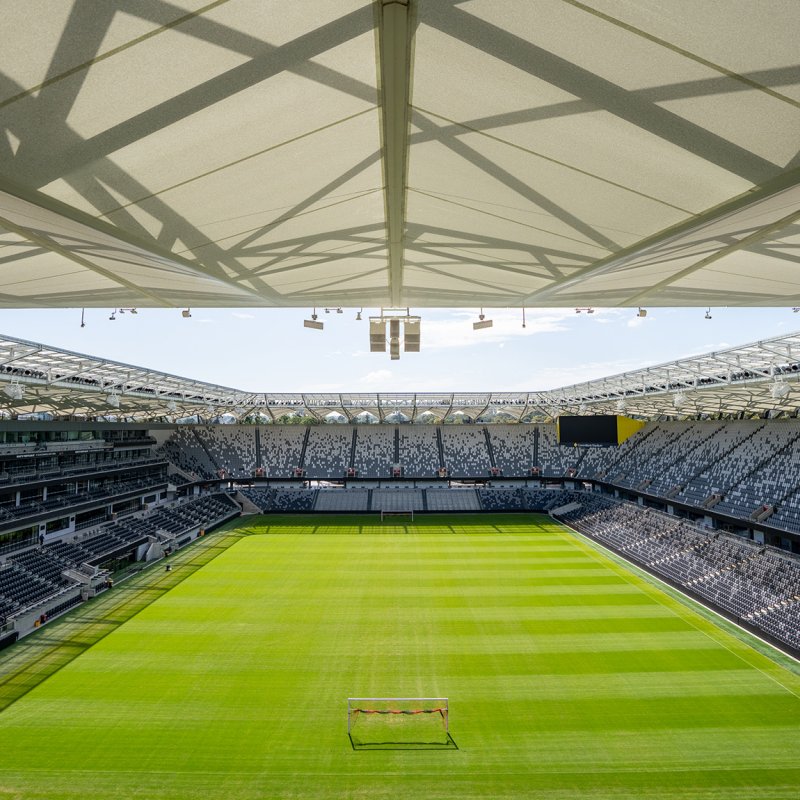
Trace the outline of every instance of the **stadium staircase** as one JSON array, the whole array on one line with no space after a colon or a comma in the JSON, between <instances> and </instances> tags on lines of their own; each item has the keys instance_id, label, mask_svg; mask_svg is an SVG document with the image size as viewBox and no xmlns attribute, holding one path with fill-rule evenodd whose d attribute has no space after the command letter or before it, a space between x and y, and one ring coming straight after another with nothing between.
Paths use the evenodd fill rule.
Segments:
<instances>
[{"instance_id":1,"label":"stadium staircase","mask_svg":"<svg viewBox=\"0 0 800 800\"><path fill-rule=\"evenodd\" d=\"M746 447L747 443L765 426L761 425L753 430L752 432L739 441L735 443L730 447L720 452L714 459L714 463L725 460L730 454L742 447ZM696 479L703 475L712 465L712 463L706 462L692 474L688 478L684 483L684 487L688 486ZM716 496L712 494L704 499L700 506L707 508L711 508L722 500L722 496ZM732 485L739 482L734 480Z\"/></svg>"},{"instance_id":2,"label":"stadium staircase","mask_svg":"<svg viewBox=\"0 0 800 800\"><path fill-rule=\"evenodd\" d=\"M613 483L620 483L628 474L623 471L614 471L624 469L623 462L629 459L631 455L637 455L633 451L637 448L641 449L647 439L655 434L659 427L655 425L647 434L618 457L602 476ZM666 452L675 449L682 436L686 435L689 429L683 430L672 436L667 436L663 445L645 456L648 463L663 463L662 455ZM652 482L652 477L645 480L640 485L646 483L648 487Z\"/></svg>"},{"instance_id":3,"label":"stadium staircase","mask_svg":"<svg viewBox=\"0 0 800 800\"><path fill-rule=\"evenodd\" d=\"M248 514L262 514L262 509L257 506L253 501L241 492L237 492L235 496L236 501L242 508L243 513Z\"/></svg>"},{"instance_id":4,"label":"stadium staircase","mask_svg":"<svg viewBox=\"0 0 800 800\"><path fill-rule=\"evenodd\" d=\"M663 472L668 472L678 465L684 463L691 464L695 459L695 452L704 445L711 439L719 433L723 426L721 425L711 430L707 436L699 437L695 443L687 449L682 448L678 449L672 444L669 449L681 453L678 457L664 465ZM685 482L672 485L664 496L668 498L672 498L679 493L685 484Z\"/></svg>"},{"instance_id":5,"label":"stadium staircase","mask_svg":"<svg viewBox=\"0 0 800 800\"><path fill-rule=\"evenodd\" d=\"M439 467L442 468L446 467L444 450L441 431L441 427L437 427L435 433L436 431L436 436L437 448L439 460Z\"/></svg>"},{"instance_id":6,"label":"stadium staircase","mask_svg":"<svg viewBox=\"0 0 800 800\"><path fill-rule=\"evenodd\" d=\"M493 469L497 467L494 452L493 445L489 431L488 427L484 425L484 429L483 429L486 441L486 446L488 454L490 465Z\"/></svg>"},{"instance_id":7,"label":"stadium staircase","mask_svg":"<svg viewBox=\"0 0 800 800\"><path fill-rule=\"evenodd\" d=\"M301 470L305 468L305 462L310 433L310 428L307 426L304 432L298 466Z\"/></svg>"},{"instance_id":8,"label":"stadium staircase","mask_svg":"<svg viewBox=\"0 0 800 800\"><path fill-rule=\"evenodd\" d=\"M575 476L580 475L580 469L581 465L585 458L588 452L586 448L581 448L580 454L573 468L575 471Z\"/></svg>"},{"instance_id":9,"label":"stadium staircase","mask_svg":"<svg viewBox=\"0 0 800 800\"><path fill-rule=\"evenodd\" d=\"M218 475L221 469L219 462L215 458L210 450L202 438L197 428L193 426L192 432L198 443L207 456L210 462L218 473Z\"/></svg>"},{"instance_id":10,"label":"stadium staircase","mask_svg":"<svg viewBox=\"0 0 800 800\"><path fill-rule=\"evenodd\" d=\"M356 454L357 448L358 432L358 428L354 427L352 432L352 436L349 460L348 465L348 469L353 469L355 465Z\"/></svg>"},{"instance_id":11,"label":"stadium staircase","mask_svg":"<svg viewBox=\"0 0 800 800\"><path fill-rule=\"evenodd\" d=\"M641 431L641 435L635 435L627 440L623 444L629 444L622 452L618 451L617 455L605 469L605 470L594 475L586 475L586 477L605 477L611 473L623 459L627 458L643 445L654 432L657 428L657 426Z\"/></svg>"},{"instance_id":12,"label":"stadium staircase","mask_svg":"<svg viewBox=\"0 0 800 800\"><path fill-rule=\"evenodd\" d=\"M795 443L800 439L800 432L790 439L787 444L775 453L768 454L751 469L739 479L738 483L743 483L772 461L776 455L783 455L790 451ZM766 519L770 516L775 513L776 507L788 497L797 492L800 488L800 483L796 483L774 503L768 504L764 507L755 510L751 516L751 519L756 519L760 522ZM728 492L733 487L728 486Z\"/></svg>"}]
</instances>

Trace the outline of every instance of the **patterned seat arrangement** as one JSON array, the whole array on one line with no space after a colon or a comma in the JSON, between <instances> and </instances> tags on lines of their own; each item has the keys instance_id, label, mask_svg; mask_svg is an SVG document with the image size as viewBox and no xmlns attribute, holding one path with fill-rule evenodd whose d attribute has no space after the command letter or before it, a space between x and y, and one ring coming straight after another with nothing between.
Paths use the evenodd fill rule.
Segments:
<instances>
[{"instance_id":1,"label":"patterned seat arrangement","mask_svg":"<svg viewBox=\"0 0 800 800\"><path fill-rule=\"evenodd\" d=\"M491 466L491 461L487 446L487 438L484 426L442 426L441 434L445 465L452 477L471 477L488 475Z\"/></svg>"},{"instance_id":2,"label":"patterned seat arrangement","mask_svg":"<svg viewBox=\"0 0 800 800\"><path fill-rule=\"evenodd\" d=\"M262 465L266 476L274 478L287 478L291 476L294 469L301 466L303 446L307 430L305 426L295 425L286 426L263 426L259 428L261 445L260 449Z\"/></svg>"},{"instance_id":3,"label":"patterned seat arrangement","mask_svg":"<svg viewBox=\"0 0 800 800\"><path fill-rule=\"evenodd\" d=\"M218 468L213 462L196 434L193 426L178 426L170 438L165 441L158 452L194 479L209 479L217 476Z\"/></svg>"},{"instance_id":4,"label":"patterned seat arrangement","mask_svg":"<svg viewBox=\"0 0 800 800\"><path fill-rule=\"evenodd\" d=\"M793 648L800 648L800 559L731 535L715 533L690 522L658 511L596 495L586 494L579 508L565 513L562 519L575 529L611 547L679 586L701 597L740 620L761 630Z\"/></svg>"},{"instance_id":5,"label":"patterned seat arrangement","mask_svg":"<svg viewBox=\"0 0 800 800\"><path fill-rule=\"evenodd\" d=\"M241 490L242 494L250 500L264 512L305 512L313 510L317 493L317 489L309 489L302 487L287 489L276 489L246 488Z\"/></svg>"},{"instance_id":6,"label":"patterned seat arrangement","mask_svg":"<svg viewBox=\"0 0 800 800\"><path fill-rule=\"evenodd\" d=\"M216 472L222 469L227 476L248 476L252 474L257 465L255 429L249 426L223 425L218 425L195 429L201 448L209 454Z\"/></svg>"},{"instance_id":7,"label":"patterned seat arrangement","mask_svg":"<svg viewBox=\"0 0 800 800\"><path fill-rule=\"evenodd\" d=\"M400 462L403 467L403 474L407 477L433 477L441 466L437 438L437 432L434 426L427 425L415 426L406 425L400 427L399 440Z\"/></svg>"},{"instance_id":8,"label":"patterned seat arrangement","mask_svg":"<svg viewBox=\"0 0 800 800\"><path fill-rule=\"evenodd\" d=\"M583 451L579 448L558 445L556 429L554 425L540 425L538 441L538 465L543 476L563 476L568 475L570 471L577 468Z\"/></svg>"},{"instance_id":9,"label":"patterned seat arrangement","mask_svg":"<svg viewBox=\"0 0 800 800\"><path fill-rule=\"evenodd\" d=\"M311 480L342 480L352 467L360 478L392 478L392 466L401 465L403 478L433 478L444 465L453 478L487 478L495 467L506 478L527 478L535 467L542 478L597 479L665 500L748 520L755 519L781 530L800 532L800 473L792 466L800 461L800 420L743 420L649 423L619 446L586 448L558 445L555 425L534 424L448 425L349 425L179 426L160 450L177 466L198 478L214 478L224 469L226 475L250 474L259 467L266 478L289 478L300 467ZM519 508L517 501L487 495L484 508ZM294 498L278 501L281 509L305 507L309 504ZM0 501L0 519L17 511Z\"/></svg>"},{"instance_id":10,"label":"patterned seat arrangement","mask_svg":"<svg viewBox=\"0 0 800 800\"><path fill-rule=\"evenodd\" d=\"M494 425L489 428L496 467L502 471L505 476L527 475L529 470L537 465L534 458L534 431L537 426L529 425Z\"/></svg>"},{"instance_id":11,"label":"patterned seat arrangement","mask_svg":"<svg viewBox=\"0 0 800 800\"><path fill-rule=\"evenodd\" d=\"M312 479L317 478L339 478L343 477L350 464L350 457L353 439L353 430L349 425L331 425L312 426L308 431L308 436L304 463L307 477Z\"/></svg>"},{"instance_id":12,"label":"patterned seat arrangement","mask_svg":"<svg viewBox=\"0 0 800 800\"><path fill-rule=\"evenodd\" d=\"M391 466L396 463L395 454L395 445L394 426L382 425L359 425L357 429L357 445L355 449L353 466L359 477L370 478L384 478L391 476Z\"/></svg>"}]
</instances>

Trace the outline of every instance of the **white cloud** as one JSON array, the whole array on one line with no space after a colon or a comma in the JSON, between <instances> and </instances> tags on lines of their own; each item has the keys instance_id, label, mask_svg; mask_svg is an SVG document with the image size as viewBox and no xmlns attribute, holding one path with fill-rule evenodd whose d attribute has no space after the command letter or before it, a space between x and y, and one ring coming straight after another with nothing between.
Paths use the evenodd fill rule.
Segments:
<instances>
[{"instance_id":1,"label":"white cloud","mask_svg":"<svg viewBox=\"0 0 800 800\"><path fill-rule=\"evenodd\" d=\"M390 380L393 374L391 370L385 369L381 369L372 371L361 377L358 382L363 385L368 385L372 386L386 382Z\"/></svg>"},{"instance_id":2,"label":"white cloud","mask_svg":"<svg viewBox=\"0 0 800 800\"><path fill-rule=\"evenodd\" d=\"M568 330L565 321L574 315L574 310L558 309L538 309L526 312L526 327L522 328L522 311L514 309L484 309L485 317L493 321L493 327L473 332L472 323L477 320L477 314L465 311L453 312L450 318L427 320L422 312L422 345L425 350L471 347L508 341L515 338Z\"/></svg>"},{"instance_id":3,"label":"white cloud","mask_svg":"<svg viewBox=\"0 0 800 800\"><path fill-rule=\"evenodd\" d=\"M639 327L645 323L646 318L638 316L634 316L627 321L627 327L631 328L635 328Z\"/></svg>"},{"instance_id":4,"label":"white cloud","mask_svg":"<svg viewBox=\"0 0 800 800\"><path fill-rule=\"evenodd\" d=\"M244 320L255 319L255 315L249 313L243 312L232 312L232 316L238 319Z\"/></svg>"}]
</instances>

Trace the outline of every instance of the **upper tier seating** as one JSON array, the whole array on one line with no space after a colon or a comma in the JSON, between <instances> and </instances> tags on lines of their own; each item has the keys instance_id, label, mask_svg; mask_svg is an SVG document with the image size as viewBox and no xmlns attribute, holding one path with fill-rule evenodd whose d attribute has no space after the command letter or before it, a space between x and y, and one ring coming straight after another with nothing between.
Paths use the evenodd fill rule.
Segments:
<instances>
[{"instance_id":1,"label":"upper tier seating","mask_svg":"<svg viewBox=\"0 0 800 800\"><path fill-rule=\"evenodd\" d=\"M529 425L492 425L487 428L489 430L496 467L501 470L504 475L511 476L520 476L527 475L529 470L537 465L534 460L534 431L537 426Z\"/></svg>"},{"instance_id":2,"label":"upper tier seating","mask_svg":"<svg viewBox=\"0 0 800 800\"><path fill-rule=\"evenodd\" d=\"M214 464L228 476L250 476L256 468L256 453L255 428L248 426L224 425L218 425L195 429L202 446L210 453Z\"/></svg>"},{"instance_id":3,"label":"upper tier seating","mask_svg":"<svg viewBox=\"0 0 800 800\"><path fill-rule=\"evenodd\" d=\"M353 430L350 426L334 424L310 426L304 462L306 476L311 479L340 478L344 476L349 465L353 438Z\"/></svg>"},{"instance_id":4,"label":"upper tier seating","mask_svg":"<svg viewBox=\"0 0 800 800\"><path fill-rule=\"evenodd\" d=\"M270 425L260 427L261 457L265 475L272 478L291 477L294 469L300 467L303 443L307 430L306 426L300 425Z\"/></svg>"},{"instance_id":5,"label":"upper tier seating","mask_svg":"<svg viewBox=\"0 0 800 800\"><path fill-rule=\"evenodd\" d=\"M404 425L399 428L400 452L400 462L403 468L404 477L434 477L441 466L438 447L436 427L431 425L422 425L418 426Z\"/></svg>"},{"instance_id":6,"label":"upper tier seating","mask_svg":"<svg viewBox=\"0 0 800 800\"><path fill-rule=\"evenodd\" d=\"M542 476L563 476L568 475L570 470L576 469L583 452L581 448L558 445L556 429L554 425L539 425L539 465Z\"/></svg>"},{"instance_id":7,"label":"upper tier seating","mask_svg":"<svg viewBox=\"0 0 800 800\"><path fill-rule=\"evenodd\" d=\"M452 477L487 477L492 460L505 477L527 477L531 467L539 466L543 478L595 478L672 502L710 509L746 520L761 514L769 526L800 533L800 476L794 465L800 462L800 420L745 420L649 423L618 447L578 448L557 445L555 425L498 424L494 425L273 425L260 427L260 454L265 477L290 477L301 462L309 479L343 479L351 464L361 478L392 477L392 467L399 462L405 478L433 478L446 465ZM250 474L258 460L256 428L219 425L213 428L180 426L162 448L178 466L198 477L215 478L219 469ZM22 512L8 499L0 498L0 523ZM55 495L47 501L55 507L70 500ZM46 507L40 500L25 511Z\"/></svg>"},{"instance_id":8,"label":"upper tier seating","mask_svg":"<svg viewBox=\"0 0 800 800\"><path fill-rule=\"evenodd\" d=\"M445 464L451 477L475 477L487 475L491 467L491 463L487 446L486 435L484 426L464 425L448 425L440 427Z\"/></svg>"},{"instance_id":9,"label":"upper tier seating","mask_svg":"<svg viewBox=\"0 0 800 800\"><path fill-rule=\"evenodd\" d=\"M353 465L359 477L370 478L381 478L391 476L391 469L395 461L395 427L387 425L361 425L357 427L357 443Z\"/></svg>"}]
</instances>

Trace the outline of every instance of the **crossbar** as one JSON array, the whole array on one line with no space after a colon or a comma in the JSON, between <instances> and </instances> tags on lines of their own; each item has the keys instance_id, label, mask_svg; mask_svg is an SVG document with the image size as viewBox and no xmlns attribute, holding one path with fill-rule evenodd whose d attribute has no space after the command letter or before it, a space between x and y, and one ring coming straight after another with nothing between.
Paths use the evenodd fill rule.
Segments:
<instances>
[{"instance_id":1,"label":"crossbar","mask_svg":"<svg viewBox=\"0 0 800 800\"><path fill-rule=\"evenodd\" d=\"M349 735L351 731L351 716L355 714L388 714L407 715L430 714L441 714L445 724L445 730L449 733L449 702L448 697L350 697L347 700L347 730ZM428 709L415 708L405 709L366 709L358 707L359 704L371 702L392 703L433 703L435 707Z\"/></svg>"}]
</instances>

